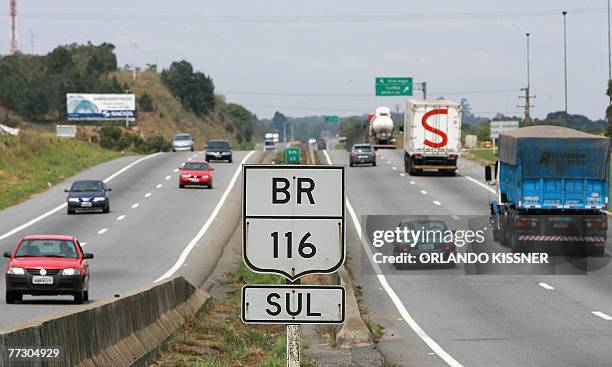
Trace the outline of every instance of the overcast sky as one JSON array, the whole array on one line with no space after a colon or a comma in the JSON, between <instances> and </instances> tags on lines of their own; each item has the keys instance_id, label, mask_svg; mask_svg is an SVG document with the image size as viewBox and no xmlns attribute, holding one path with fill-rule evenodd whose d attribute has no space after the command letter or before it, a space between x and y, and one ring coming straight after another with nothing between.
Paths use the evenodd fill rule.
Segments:
<instances>
[{"instance_id":1,"label":"overcast sky","mask_svg":"<svg viewBox=\"0 0 612 367\"><path fill-rule=\"evenodd\" d=\"M200 0L161 1L155 0L56 1L18 0L19 47L25 52L31 52L31 33L34 37L34 53L46 53L60 43L109 42L116 45L120 65L155 63L165 68L174 60L185 59L213 78L218 93L226 94L227 101L241 103L262 118L270 117L277 109L291 116L330 114L344 115L371 112L380 104L403 110L405 98L374 97L374 78L378 76L409 76L428 83L429 97L441 96L458 101L467 96L476 114L490 116L496 112L520 114L518 94L526 84L525 32L531 32L531 83L535 101L534 116L544 117L547 112L563 110L563 19L560 10L568 8L568 112L603 118L607 100L604 94L608 72L606 0L515 0L511 1L479 0L468 1L448 0L427 1L285 0L204 1ZM3 0L0 15L0 34L9 35L8 0ZM8 53L8 35L0 44L0 53Z\"/></svg>"}]
</instances>

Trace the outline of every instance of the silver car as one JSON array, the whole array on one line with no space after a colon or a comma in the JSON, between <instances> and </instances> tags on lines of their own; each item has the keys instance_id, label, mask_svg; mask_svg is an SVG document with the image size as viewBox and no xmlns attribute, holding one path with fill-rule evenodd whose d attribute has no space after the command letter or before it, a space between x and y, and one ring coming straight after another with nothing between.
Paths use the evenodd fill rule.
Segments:
<instances>
[{"instance_id":1,"label":"silver car","mask_svg":"<svg viewBox=\"0 0 612 367\"><path fill-rule=\"evenodd\" d=\"M172 145L172 150L173 152L180 151L194 151L194 142L192 136L189 134L177 134L174 138L171 143Z\"/></svg>"}]
</instances>

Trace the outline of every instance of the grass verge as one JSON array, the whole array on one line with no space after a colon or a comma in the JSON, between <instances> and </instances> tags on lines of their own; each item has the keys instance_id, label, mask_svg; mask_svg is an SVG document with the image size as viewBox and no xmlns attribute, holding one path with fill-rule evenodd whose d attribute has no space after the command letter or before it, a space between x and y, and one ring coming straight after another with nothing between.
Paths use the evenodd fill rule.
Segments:
<instances>
[{"instance_id":1,"label":"grass verge","mask_svg":"<svg viewBox=\"0 0 612 367\"><path fill-rule=\"evenodd\" d=\"M285 327L281 325L249 325L243 324L240 318L240 307L241 287L245 284L280 284L285 282L280 276L253 273L241 264L235 271L226 278L224 284L231 292L231 296L224 300L216 299L209 301L204 310L190 320L182 327L181 331L168 342L161 354L150 366L180 366L215 367L254 366L265 367L281 367L286 365L285 349L286 345ZM302 342L302 366L309 367L315 365L304 352L306 343Z\"/></svg>"},{"instance_id":2,"label":"grass verge","mask_svg":"<svg viewBox=\"0 0 612 367\"><path fill-rule=\"evenodd\" d=\"M9 136L0 136L0 209L6 208L26 199L32 195L43 191L50 186L60 182L84 169L106 161L120 157L121 153L103 149L96 145L74 139L70 140L58 138L51 134L39 134L22 131L17 137Z\"/></svg>"}]
</instances>

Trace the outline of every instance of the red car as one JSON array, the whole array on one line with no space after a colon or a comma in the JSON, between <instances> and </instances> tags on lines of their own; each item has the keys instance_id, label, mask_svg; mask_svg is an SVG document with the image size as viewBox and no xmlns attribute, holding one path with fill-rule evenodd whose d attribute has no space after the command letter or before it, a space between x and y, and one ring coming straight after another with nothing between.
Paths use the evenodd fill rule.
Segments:
<instances>
[{"instance_id":1,"label":"red car","mask_svg":"<svg viewBox=\"0 0 612 367\"><path fill-rule=\"evenodd\" d=\"M208 162L204 161L189 161L179 168L181 172L179 178L179 187L182 188L189 185L204 185L211 189L213 188L213 176L212 171L214 171L214 167L213 169Z\"/></svg>"},{"instance_id":2,"label":"red car","mask_svg":"<svg viewBox=\"0 0 612 367\"><path fill-rule=\"evenodd\" d=\"M22 238L12 252L5 252L4 257L11 258L5 275L6 285L6 303L11 304L22 300L24 293L37 296L44 295L73 295L75 303L80 304L89 299L89 266L86 259L93 259L93 253L84 253L76 238L69 236L47 235L33 235Z\"/></svg>"}]
</instances>

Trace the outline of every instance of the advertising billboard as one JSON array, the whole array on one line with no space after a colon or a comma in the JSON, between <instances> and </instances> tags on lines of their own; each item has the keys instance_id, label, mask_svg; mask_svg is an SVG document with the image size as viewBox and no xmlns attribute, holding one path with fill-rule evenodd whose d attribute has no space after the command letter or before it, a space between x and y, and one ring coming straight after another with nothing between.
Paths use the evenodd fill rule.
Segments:
<instances>
[{"instance_id":1,"label":"advertising billboard","mask_svg":"<svg viewBox=\"0 0 612 367\"><path fill-rule=\"evenodd\" d=\"M69 121L127 121L134 122L136 118L136 106L134 94L90 94L70 93L66 95L67 115Z\"/></svg>"}]
</instances>

